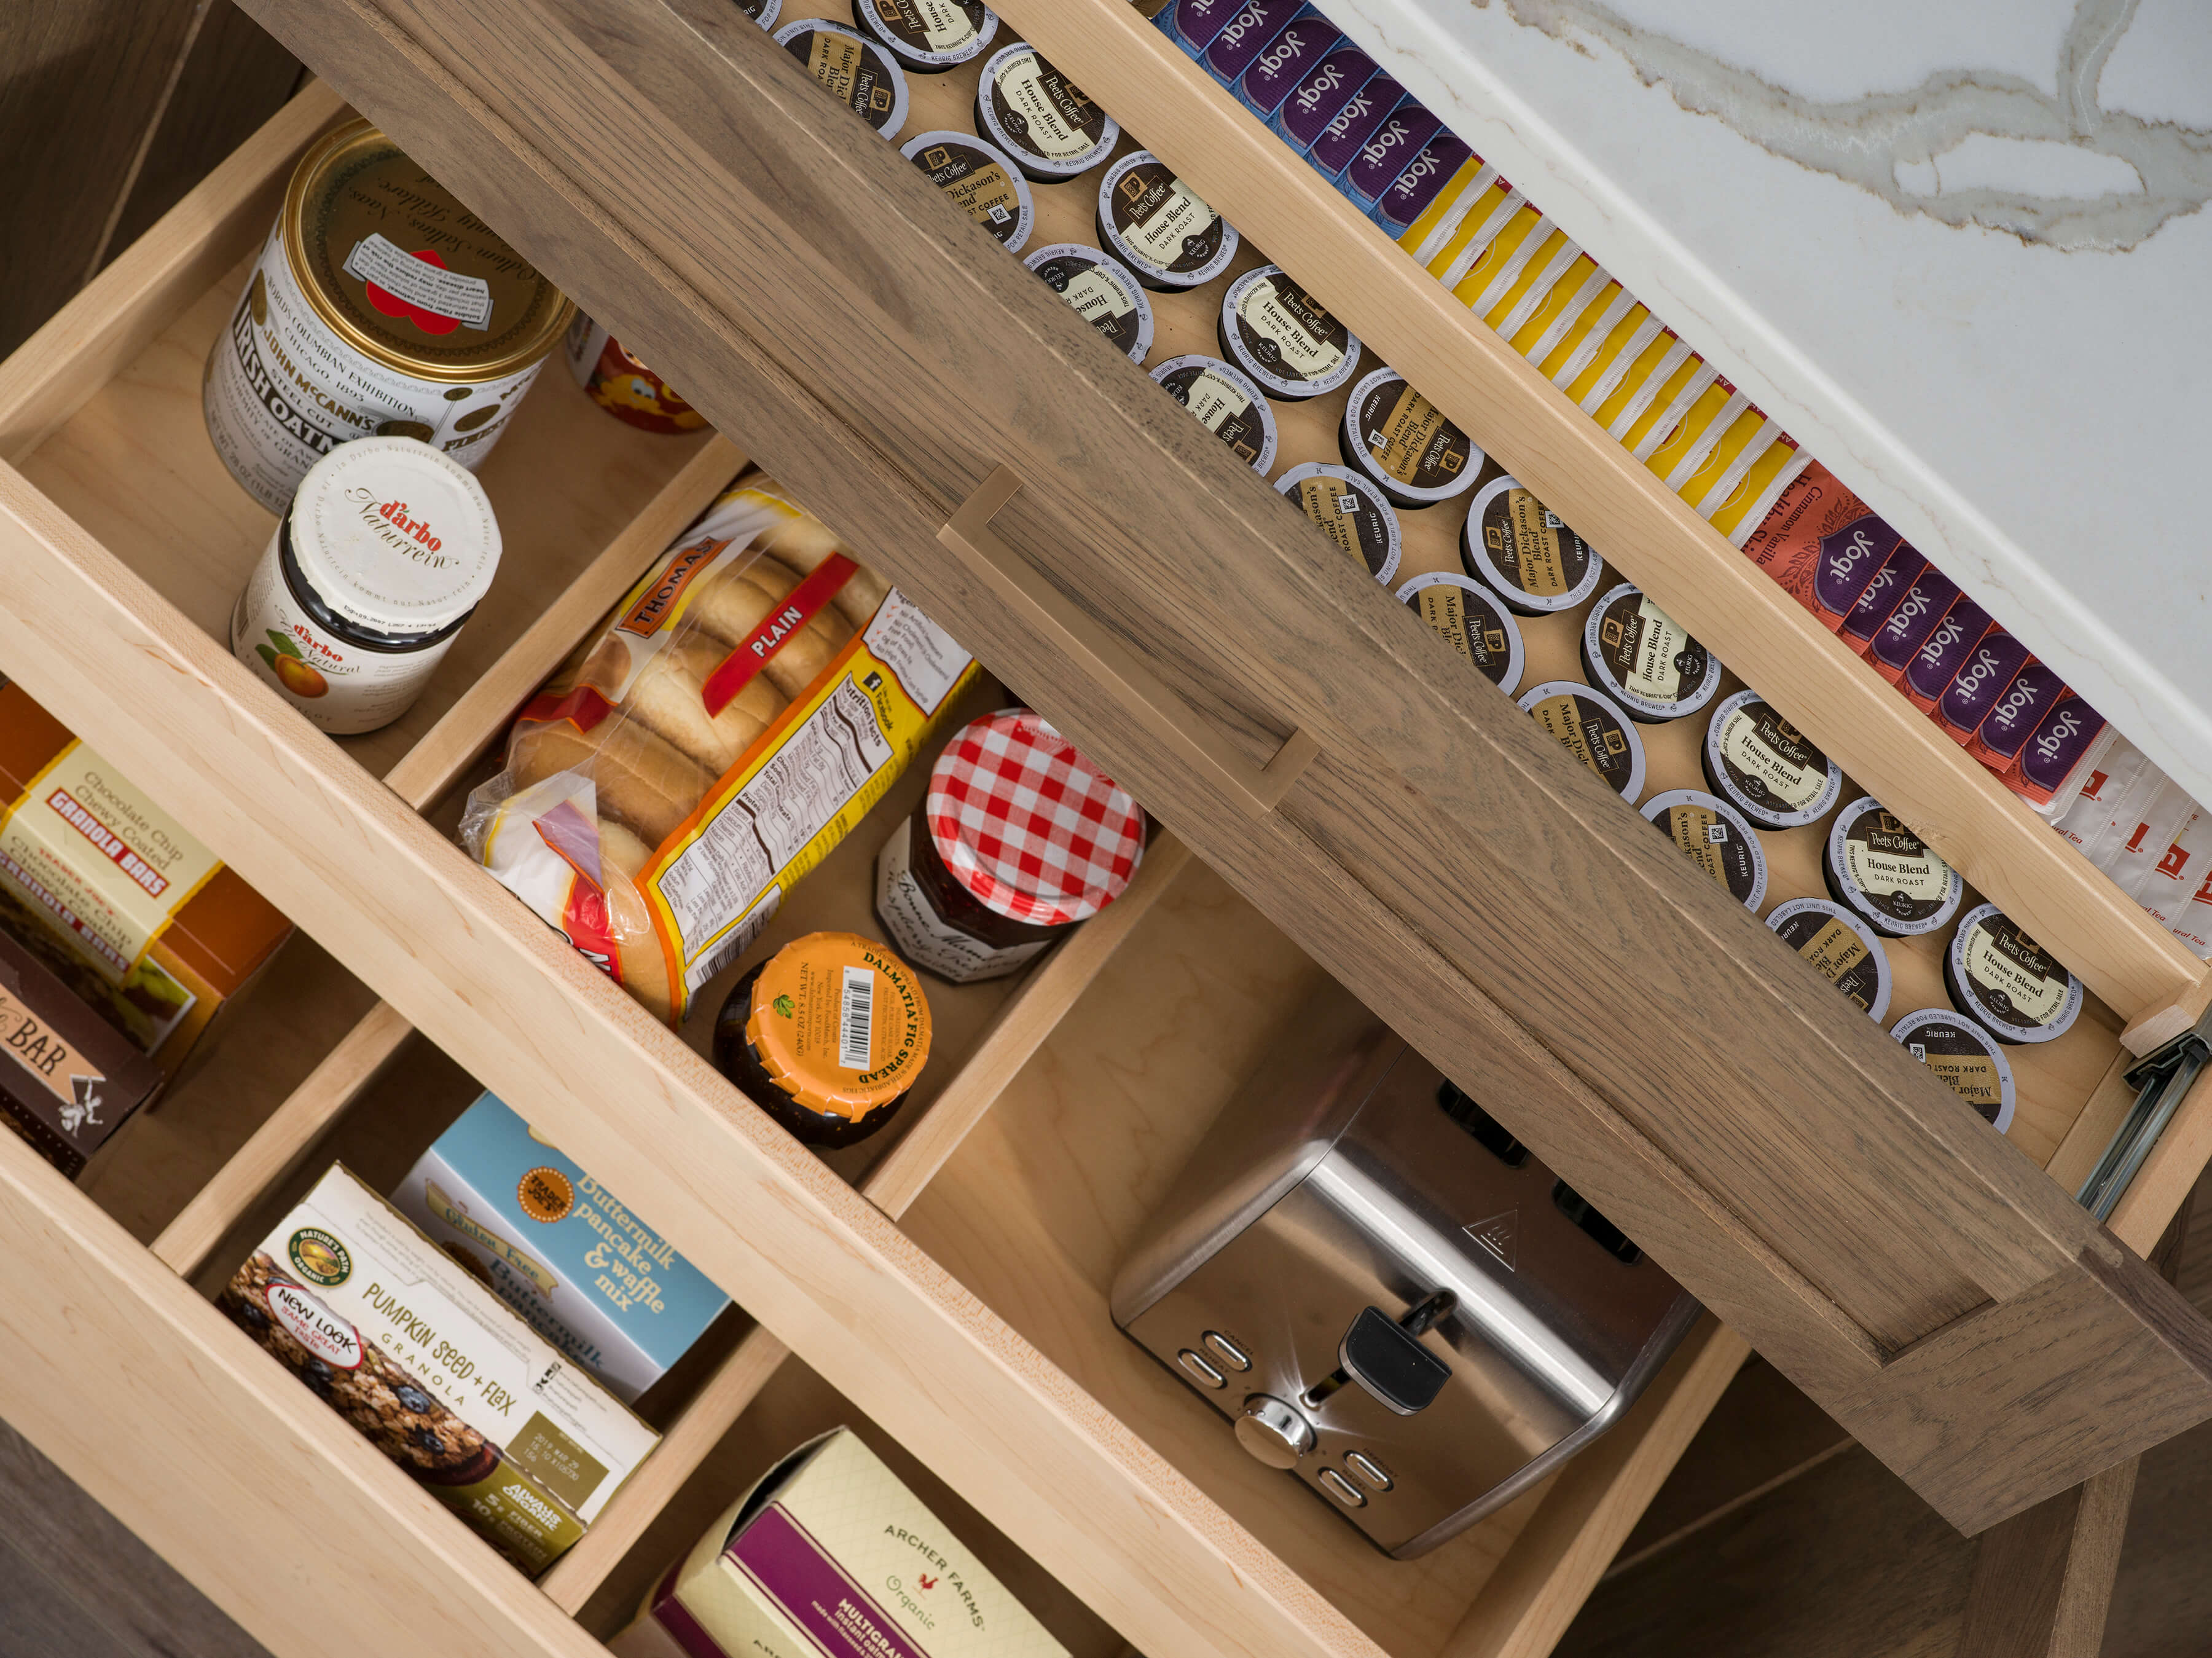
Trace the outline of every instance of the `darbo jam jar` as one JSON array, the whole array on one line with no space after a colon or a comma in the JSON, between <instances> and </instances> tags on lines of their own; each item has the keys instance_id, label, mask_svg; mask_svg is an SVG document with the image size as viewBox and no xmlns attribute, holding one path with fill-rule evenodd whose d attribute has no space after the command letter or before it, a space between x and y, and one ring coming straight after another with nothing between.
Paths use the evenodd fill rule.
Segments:
<instances>
[{"instance_id":1,"label":"darbo jam jar","mask_svg":"<svg viewBox=\"0 0 2212 1658\"><path fill-rule=\"evenodd\" d=\"M1145 822L1137 804L1036 714L1015 708L973 722L955 735L933 768L925 801L893 833L878 856L877 913L899 949L921 967L953 982L970 982L1012 974L1123 892L1142 858Z\"/></svg>"},{"instance_id":2,"label":"darbo jam jar","mask_svg":"<svg viewBox=\"0 0 2212 1658\"><path fill-rule=\"evenodd\" d=\"M548 280L366 121L353 121L313 146L294 173L282 211L227 329L215 342L204 378L204 410L211 441L234 477L270 512L283 513L310 467L343 442L373 434L420 439L473 471L489 455L513 412L567 327L574 307Z\"/></svg>"},{"instance_id":3,"label":"darbo jam jar","mask_svg":"<svg viewBox=\"0 0 2212 1658\"><path fill-rule=\"evenodd\" d=\"M233 653L276 685L320 729L339 736L375 730L404 714L493 581L502 544L490 503L473 476L448 457L413 439L386 436L344 444L310 470L238 602L232 622Z\"/></svg>"}]
</instances>

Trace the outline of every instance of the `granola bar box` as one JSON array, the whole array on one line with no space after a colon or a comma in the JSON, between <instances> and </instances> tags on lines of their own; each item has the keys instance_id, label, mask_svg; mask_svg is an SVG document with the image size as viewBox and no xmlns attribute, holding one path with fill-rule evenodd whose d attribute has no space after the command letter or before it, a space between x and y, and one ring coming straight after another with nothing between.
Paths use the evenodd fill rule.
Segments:
<instances>
[{"instance_id":1,"label":"granola bar box","mask_svg":"<svg viewBox=\"0 0 2212 1658\"><path fill-rule=\"evenodd\" d=\"M118 1130L155 1090L161 1080L157 1068L80 1000L29 951L0 932L0 1118L64 1174L76 1179L114 1142Z\"/></svg>"},{"instance_id":2,"label":"granola bar box","mask_svg":"<svg viewBox=\"0 0 2212 1658\"><path fill-rule=\"evenodd\" d=\"M636 1619L609 1644L615 1658L1067 1658L1066 1651L850 1430L841 1427L798 1448L737 1501L649 1592Z\"/></svg>"},{"instance_id":3,"label":"granola bar box","mask_svg":"<svg viewBox=\"0 0 2212 1658\"><path fill-rule=\"evenodd\" d=\"M273 955L291 932L286 919L158 805L15 684L0 681L0 924L171 1078L178 1076L220 1013Z\"/></svg>"},{"instance_id":4,"label":"granola bar box","mask_svg":"<svg viewBox=\"0 0 2212 1658\"><path fill-rule=\"evenodd\" d=\"M659 1437L343 1165L333 1165L240 1269L218 1299L227 1314L381 1450L525 1571L535 1576L580 1539Z\"/></svg>"},{"instance_id":5,"label":"granola bar box","mask_svg":"<svg viewBox=\"0 0 2212 1658\"><path fill-rule=\"evenodd\" d=\"M589 1174L544 1141L498 1096L485 1091L428 1149L392 1193L393 1203L429 1237L486 1283L538 1332L625 1402L632 1402L686 1351L730 1302L710 1280Z\"/></svg>"}]
</instances>

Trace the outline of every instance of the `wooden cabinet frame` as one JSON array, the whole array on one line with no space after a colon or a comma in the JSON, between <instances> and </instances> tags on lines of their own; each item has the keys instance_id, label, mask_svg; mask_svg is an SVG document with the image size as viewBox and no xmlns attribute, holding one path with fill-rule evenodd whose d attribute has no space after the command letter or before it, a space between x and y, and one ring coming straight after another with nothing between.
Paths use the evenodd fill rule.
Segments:
<instances>
[{"instance_id":1,"label":"wooden cabinet frame","mask_svg":"<svg viewBox=\"0 0 2212 1658\"><path fill-rule=\"evenodd\" d=\"M2212 1414L2212 1330L2131 1252L1703 882L1514 710L1451 673L1437 641L1346 566L1311 557L1310 529L811 83L725 0L248 0L252 11L805 496L1159 813L1178 838L1411 1038L1963 1528L1988 1526ZM11 580L0 659L374 987L387 1006L236 1174L241 1188L295 1157L411 1028L425 1033L618 1191L652 1193L654 1223L763 1326L716 1383L734 1410L787 1345L1138 1645L1154 1653L1374 1653L1364 1634L898 1230L909 1186L855 1189L763 1121L417 815L596 607L585 595L471 707L468 734L377 783L17 474L0 471L0 550ZM585 1652L562 1580L532 1589L454 1529L124 1235L12 1143L0 1142L5 1256L64 1294L24 1324L39 1361L0 1373L0 1408L234 1606L354 1612L352 1587L261 1582L261 1560L326 1509L332 1546L372 1557L392 1598L372 1631L390 1645L422 1638L450 1608L488 1651ZM23 454L258 239L283 177L264 150L252 182L211 180L52 335L0 385L0 453ZM1472 334L1451 346L1469 428L1578 523L1691 550L1717 539L1516 359ZM1532 1527L1556 1567L1504 1576L1445 1649L1455 1658L1548 1648L1553 1588L1602 1569L1608 1481L1656 1479L1685 1427L1577 1462ZM2072 870L2053 889L2117 939L2092 978L2146 1019L2186 1004L2196 981ZM1708 1332L1658 1391L1708 1402L1742 1348ZM179 1268L204 1259L238 1193L216 1188L155 1248ZM1068 36L1135 25L1098 0L1066 9ZM320 92L281 117L295 153L333 107ZM191 1415L234 1425L164 1454ZM149 1497L125 1467L165 1467L174 1488ZM1257 164L1204 103L1227 164ZM70 1395L112 1359L87 1423ZM661 543L653 519L601 580ZM1049 5L1017 17L1060 53ZM680 525L711 465L664 507ZM235 1562L206 1540L239 1515ZM1406 353L1441 325L1407 313Z\"/></svg>"}]
</instances>

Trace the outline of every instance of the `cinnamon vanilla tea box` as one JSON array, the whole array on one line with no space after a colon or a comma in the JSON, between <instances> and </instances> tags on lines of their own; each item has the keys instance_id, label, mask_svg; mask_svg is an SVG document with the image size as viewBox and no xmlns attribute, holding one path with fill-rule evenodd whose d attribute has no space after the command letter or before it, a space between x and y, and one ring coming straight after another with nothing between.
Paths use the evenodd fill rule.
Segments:
<instances>
[{"instance_id":1,"label":"cinnamon vanilla tea box","mask_svg":"<svg viewBox=\"0 0 2212 1658\"><path fill-rule=\"evenodd\" d=\"M804 1446L774 1467L720 1518L648 1594L635 1621L609 1644L616 1658L1067 1658L1066 1652L851 1430L841 1427Z\"/></svg>"},{"instance_id":2,"label":"cinnamon vanilla tea box","mask_svg":"<svg viewBox=\"0 0 2212 1658\"><path fill-rule=\"evenodd\" d=\"M618 1199L534 1132L519 1114L487 1090L431 1145L392 1193L392 1200L425 1234L485 1283L539 1333L624 1401L632 1402L687 1351L728 1303L728 1297Z\"/></svg>"},{"instance_id":3,"label":"cinnamon vanilla tea box","mask_svg":"<svg viewBox=\"0 0 2212 1658\"><path fill-rule=\"evenodd\" d=\"M217 1300L227 1315L380 1449L525 1571L535 1576L575 1543L657 1442L659 1435L521 1321L508 1307L343 1165L334 1165L240 1268Z\"/></svg>"}]
</instances>

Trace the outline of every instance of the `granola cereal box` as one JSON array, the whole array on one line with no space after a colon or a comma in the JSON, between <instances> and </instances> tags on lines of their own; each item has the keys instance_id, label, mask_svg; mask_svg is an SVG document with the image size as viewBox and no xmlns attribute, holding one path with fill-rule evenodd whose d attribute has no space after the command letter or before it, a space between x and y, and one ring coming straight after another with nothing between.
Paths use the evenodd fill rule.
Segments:
<instances>
[{"instance_id":1,"label":"granola cereal box","mask_svg":"<svg viewBox=\"0 0 2212 1658\"><path fill-rule=\"evenodd\" d=\"M228 1315L385 1454L527 1574L536 1576L575 1543L659 1437L343 1165L333 1165L239 1269L217 1300Z\"/></svg>"},{"instance_id":2,"label":"granola cereal box","mask_svg":"<svg viewBox=\"0 0 2212 1658\"><path fill-rule=\"evenodd\" d=\"M849 1429L840 1427L799 1448L771 1469L720 1516L647 1594L635 1621L609 1644L616 1658L1067 1658L1065 1649Z\"/></svg>"}]
</instances>

